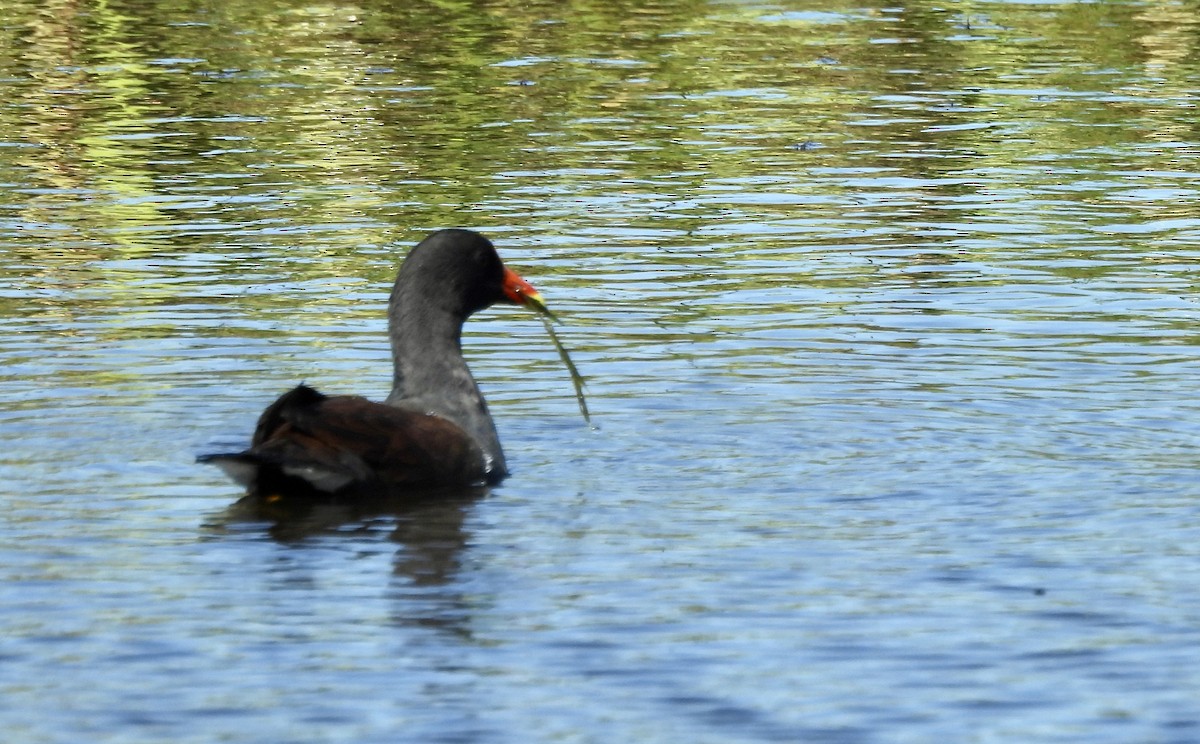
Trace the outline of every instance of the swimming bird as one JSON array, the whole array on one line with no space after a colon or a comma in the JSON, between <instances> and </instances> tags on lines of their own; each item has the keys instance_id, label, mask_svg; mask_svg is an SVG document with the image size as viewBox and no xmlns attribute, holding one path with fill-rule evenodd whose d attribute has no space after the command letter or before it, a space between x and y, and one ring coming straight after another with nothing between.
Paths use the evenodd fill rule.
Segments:
<instances>
[{"instance_id":1,"label":"swimming bird","mask_svg":"<svg viewBox=\"0 0 1200 744\"><path fill-rule=\"evenodd\" d=\"M218 465L253 496L274 500L290 496L326 498L496 484L509 472L490 412L461 352L462 324L474 313L501 302L522 305L550 315L538 291L503 264L491 242L479 233L461 228L435 231L413 248L401 265L389 299L388 324L394 366L392 391L383 403L346 395L329 396L301 383L268 406L259 419L249 448L241 452L203 455L197 461Z\"/></svg>"}]
</instances>

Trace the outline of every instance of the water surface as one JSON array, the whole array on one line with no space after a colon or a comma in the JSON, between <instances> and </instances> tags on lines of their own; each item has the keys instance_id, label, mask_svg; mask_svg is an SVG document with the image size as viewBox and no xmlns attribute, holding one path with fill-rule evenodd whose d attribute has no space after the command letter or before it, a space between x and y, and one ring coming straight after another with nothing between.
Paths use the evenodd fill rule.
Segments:
<instances>
[{"instance_id":1,"label":"water surface","mask_svg":"<svg viewBox=\"0 0 1200 744\"><path fill-rule=\"evenodd\" d=\"M814 4L733 2L357 4L353 5L19 2L0 7L0 483L0 722L9 742L680 742L1191 742L1200 738L1200 615L1196 249L1200 240L1195 3ZM580 420L566 374L535 317L500 307L471 320L465 343L498 425L515 476L486 495L381 514L316 513L280 524L230 515L238 491L194 455L245 444L259 410L296 382L383 398L390 379L383 307L399 258L430 229L454 225L483 229L567 322L561 332L586 376L596 429Z\"/></svg>"}]
</instances>

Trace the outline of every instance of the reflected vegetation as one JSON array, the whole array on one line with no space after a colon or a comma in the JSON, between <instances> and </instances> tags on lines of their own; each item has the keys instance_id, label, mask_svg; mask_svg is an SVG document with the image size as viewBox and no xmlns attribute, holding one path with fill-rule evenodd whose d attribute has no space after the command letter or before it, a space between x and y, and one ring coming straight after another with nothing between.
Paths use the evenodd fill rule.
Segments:
<instances>
[{"instance_id":1,"label":"reflected vegetation","mask_svg":"<svg viewBox=\"0 0 1200 744\"><path fill-rule=\"evenodd\" d=\"M1196 65L1183 7L1160 4L993 5L982 15L921 3L885 7L827 6L821 12L769 10L757 4L712 5L691 1L650 3L366 3L335 7L263 2L200 10L187 3L158 3L151 14L142 3L13 3L0 12L5 38L0 68L17 103L0 109L0 122L14 138L2 152L5 172L23 171L27 186L7 210L24 224L58 228L63 241L91 255L134 255L187 243L189 235L215 228L234 244L269 247L272 231L337 225L334 250L385 243L397 230L449 223L506 224L517 205L507 195L599 197L614 183L624 192L673 203L717 180L784 172L788 194L836 195L838 183L796 178L811 168L879 167L915 178L1014 166L1037 157L1175 136L1189 139L1195 128L1180 120ZM666 215L675 227L700 227L708 216L685 208L683 215L643 209L630 226L651 227ZM824 145L814 157L794 147L807 141ZM954 184L935 189L953 196Z\"/></svg>"},{"instance_id":2,"label":"reflected vegetation","mask_svg":"<svg viewBox=\"0 0 1200 744\"><path fill-rule=\"evenodd\" d=\"M991 5L986 15L919 3L886 7L827 6L821 12L687 1L646 3L373 3L306 7L266 2L200 9L188 3L77 3L11 3L2 10L0 68L14 103L0 109L0 123L11 139L0 151L0 173L23 188L9 194L4 215L31 237L7 236L5 250L29 258L44 256L51 235L59 274L78 270L80 282L98 279L95 262L204 247L293 253L297 238L343 260L331 263L340 274L372 275L374 250L408 231L446 224L508 225L520 210L537 209L550 231L562 222L695 232L717 219L784 219L800 206L818 217L861 200L863 185L845 177L849 168L933 180L916 192L869 179L913 203L909 214L942 221L947 203L960 219L987 217L995 198L961 203L1017 176L1027 190L1038 187L1030 162L1065 157L1085 168L1089 148L1129 146L1130 168L1172 170L1179 154L1169 143L1194 139L1189 93L1195 66L1191 17L1179 6L1157 4ZM774 177L778 182L752 204L720 198L720 180ZM293 276L326 276L331 264L294 257L287 268ZM115 283L107 293L126 304L140 301L142 288Z\"/></svg>"}]
</instances>

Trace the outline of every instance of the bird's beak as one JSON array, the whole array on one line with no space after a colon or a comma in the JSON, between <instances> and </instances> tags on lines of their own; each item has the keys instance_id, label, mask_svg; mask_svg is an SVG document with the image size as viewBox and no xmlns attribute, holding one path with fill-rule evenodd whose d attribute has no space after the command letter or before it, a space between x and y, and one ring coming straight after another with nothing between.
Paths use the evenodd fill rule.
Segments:
<instances>
[{"instance_id":1,"label":"bird's beak","mask_svg":"<svg viewBox=\"0 0 1200 744\"><path fill-rule=\"evenodd\" d=\"M557 319L547 306L539 292L529 283L509 268L505 268L503 287L504 295L510 302L532 308L540 314L557 321Z\"/></svg>"}]
</instances>

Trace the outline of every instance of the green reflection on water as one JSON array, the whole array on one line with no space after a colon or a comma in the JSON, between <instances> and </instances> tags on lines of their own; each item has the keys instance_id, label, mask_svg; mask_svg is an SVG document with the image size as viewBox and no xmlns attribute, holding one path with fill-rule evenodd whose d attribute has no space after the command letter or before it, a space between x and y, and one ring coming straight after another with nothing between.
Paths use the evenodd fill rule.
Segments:
<instances>
[{"instance_id":1,"label":"green reflection on water","mask_svg":"<svg viewBox=\"0 0 1200 744\"><path fill-rule=\"evenodd\" d=\"M603 275L604 267L572 264L564 277L555 259L585 249L606 260L650 262L650 281L700 281L657 271L676 264L692 275L722 268L726 257L810 260L809 240L834 253L897 248L1004 258L1025 248L1045 250L1042 238L1147 221L1184 220L1167 232L1195 235L1195 193L1189 172L1195 141L1193 15L1169 3L910 5L906 6L687 3L364 3L334 6L254 1L201 8L185 2L9 3L0 12L0 78L7 95L0 123L12 146L0 148L0 178L7 184L3 249L12 274L44 290L83 287L122 306L155 309L199 270L182 257L200 253L257 267L251 281L350 279L385 284L401 247L438 225L471 225L546 243L534 253L544 274L581 287ZM875 266L799 267L783 281L863 287L879 278ZM1113 190L1143 188L1146 182L1184 198L1113 201ZM1057 262L1050 269L1068 278L1091 278L1113 267ZM749 271L734 276L733 287L771 287L781 280ZM151 261L126 272L110 264L119 258ZM242 299L252 309L269 309L273 295ZM30 297L0 300L20 314ZM32 300L42 308L60 302L48 294ZM711 248L709 255L663 249Z\"/></svg>"}]
</instances>

